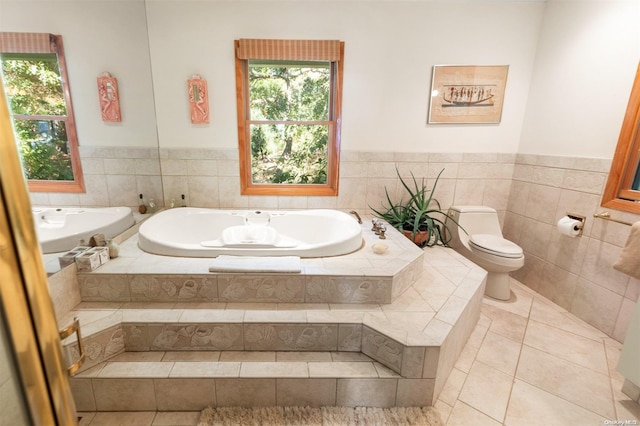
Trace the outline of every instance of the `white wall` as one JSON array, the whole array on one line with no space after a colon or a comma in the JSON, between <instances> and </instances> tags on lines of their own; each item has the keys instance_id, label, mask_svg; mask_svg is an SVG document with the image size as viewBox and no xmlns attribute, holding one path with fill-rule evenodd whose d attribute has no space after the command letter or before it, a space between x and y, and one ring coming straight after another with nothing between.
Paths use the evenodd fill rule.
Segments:
<instances>
[{"instance_id":1,"label":"white wall","mask_svg":"<svg viewBox=\"0 0 640 426\"><path fill-rule=\"evenodd\" d=\"M157 147L157 139L146 25L144 0L110 1L64 1L0 0L0 31L31 32L46 32L62 35L68 67L72 98L80 146ZM96 79L102 72L110 72L118 81L123 119L121 123L104 123L101 119Z\"/></svg>"},{"instance_id":2,"label":"white wall","mask_svg":"<svg viewBox=\"0 0 640 426\"><path fill-rule=\"evenodd\" d=\"M552 0L547 2L541 33L519 152L537 154L612 158L640 56L640 0Z\"/></svg>"},{"instance_id":3,"label":"white wall","mask_svg":"<svg viewBox=\"0 0 640 426\"><path fill-rule=\"evenodd\" d=\"M345 40L342 149L358 151L431 152L517 152L544 4L540 2L362 1L342 2L310 1L300 2L270 1L176 1L155 0L146 3L148 18L160 147L204 147L237 148L237 130L233 40L239 38L325 38ZM500 125L426 125L432 66L441 64L510 65L502 121ZM193 126L189 120L185 81L196 72L208 80L212 122L207 126Z\"/></svg>"}]
</instances>

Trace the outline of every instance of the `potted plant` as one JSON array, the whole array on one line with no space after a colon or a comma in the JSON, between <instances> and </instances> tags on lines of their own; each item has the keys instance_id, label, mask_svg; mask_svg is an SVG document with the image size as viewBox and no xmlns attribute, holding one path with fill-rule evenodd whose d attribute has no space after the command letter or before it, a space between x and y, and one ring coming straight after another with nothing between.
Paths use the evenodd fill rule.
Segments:
<instances>
[{"instance_id":1,"label":"potted plant","mask_svg":"<svg viewBox=\"0 0 640 426\"><path fill-rule=\"evenodd\" d=\"M397 175L409 199L405 201L393 202L385 186L385 191L387 206L383 205L383 209L379 210L370 207L374 215L384 220L404 234L419 246L447 245L451 238L451 234L445 221L448 217L447 213L442 210L439 202L433 196L440 177L444 170L440 171L432 187L427 188L424 177L419 183L411 172L412 185L404 180L396 167ZM455 223L454 219L448 219Z\"/></svg>"}]
</instances>

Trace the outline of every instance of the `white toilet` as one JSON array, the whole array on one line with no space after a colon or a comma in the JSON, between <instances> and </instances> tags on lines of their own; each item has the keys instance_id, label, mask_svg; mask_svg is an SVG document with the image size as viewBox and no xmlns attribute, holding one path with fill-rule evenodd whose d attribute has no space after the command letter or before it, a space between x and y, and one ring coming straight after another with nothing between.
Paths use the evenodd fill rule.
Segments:
<instances>
[{"instance_id":1,"label":"white toilet","mask_svg":"<svg viewBox=\"0 0 640 426\"><path fill-rule=\"evenodd\" d=\"M483 268L488 271L485 295L500 300L510 300L509 272L520 269L524 264L524 256L522 248L516 244L503 238L496 210L485 206L452 206L449 211L450 217L458 223L465 231L461 230L452 220L447 220L447 226L452 235L449 245L457 251Z\"/></svg>"}]
</instances>

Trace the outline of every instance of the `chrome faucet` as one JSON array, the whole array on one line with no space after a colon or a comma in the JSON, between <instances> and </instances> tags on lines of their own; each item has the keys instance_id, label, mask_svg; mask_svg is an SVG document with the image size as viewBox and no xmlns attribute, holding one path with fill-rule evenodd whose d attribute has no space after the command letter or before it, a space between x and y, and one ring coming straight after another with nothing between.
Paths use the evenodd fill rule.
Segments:
<instances>
[{"instance_id":1,"label":"chrome faucet","mask_svg":"<svg viewBox=\"0 0 640 426\"><path fill-rule=\"evenodd\" d=\"M356 217L359 224L362 224L362 220L358 213L354 210L351 210L349 213L353 215L355 215L355 217Z\"/></svg>"}]
</instances>

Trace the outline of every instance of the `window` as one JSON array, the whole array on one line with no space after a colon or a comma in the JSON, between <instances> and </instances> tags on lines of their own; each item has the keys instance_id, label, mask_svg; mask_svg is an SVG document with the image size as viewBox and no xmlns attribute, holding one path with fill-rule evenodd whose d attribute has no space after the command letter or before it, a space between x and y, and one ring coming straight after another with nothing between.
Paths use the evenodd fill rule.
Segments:
<instances>
[{"instance_id":1,"label":"window","mask_svg":"<svg viewBox=\"0 0 640 426\"><path fill-rule=\"evenodd\" d=\"M7 96L19 153L30 191L39 192L84 192L84 185L78 151L78 143L71 101L61 36L41 33L5 33L0 33L0 58L3 83Z\"/></svg>"},{"instance_id":2,"label":"window","mask_svg":"<svg viewBox=\"0 0 640 426\"><path fill-rule=\"evenodd\" d=\"M608 179L603 195L602 206L634 213L640 213L640 66L639 64L636 74L630 97Z\"/></svg>"},{"instance_id":3,"label":"window","mask_svg":"<svg viewBox=\"0 0 640 426\"><path fill-rule=\"evenodd\" d=\"M311 40L268 40L243 39L235 41L236 59L236 78L241 190L242 195L337 195L341 114L341 103L344 43L339 41Z\"/></svg>"}]
</instances>

